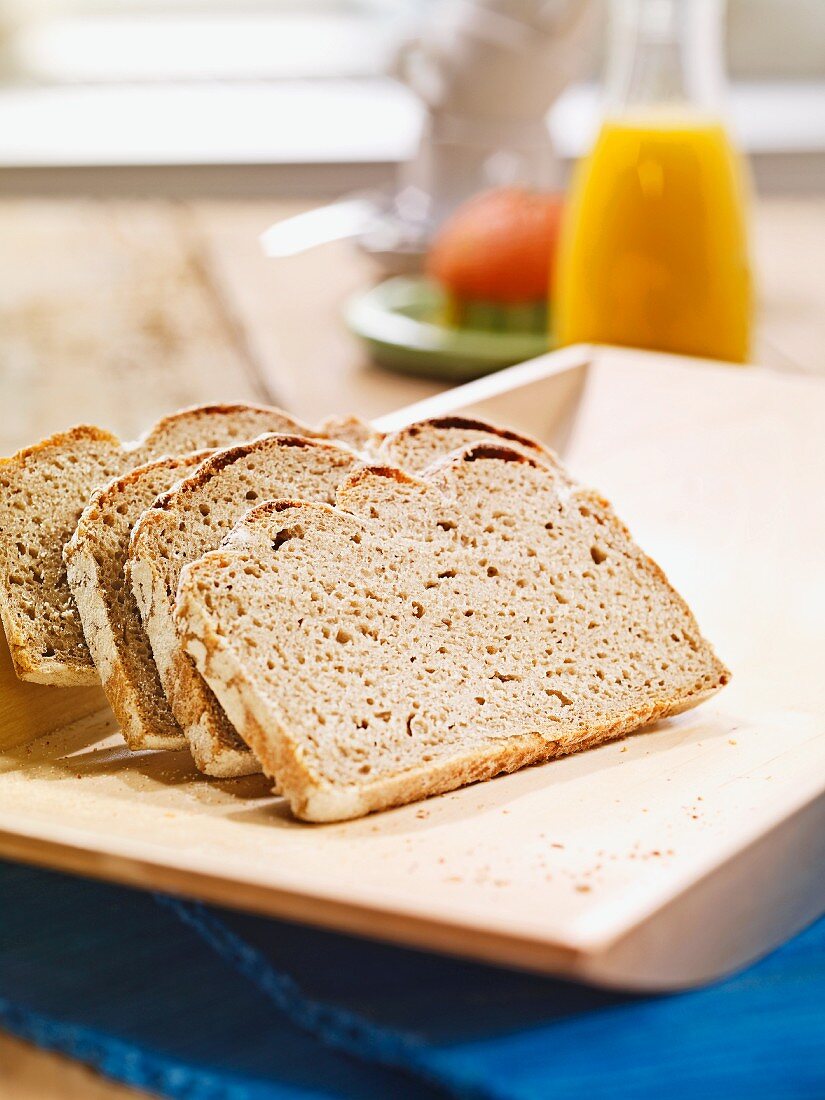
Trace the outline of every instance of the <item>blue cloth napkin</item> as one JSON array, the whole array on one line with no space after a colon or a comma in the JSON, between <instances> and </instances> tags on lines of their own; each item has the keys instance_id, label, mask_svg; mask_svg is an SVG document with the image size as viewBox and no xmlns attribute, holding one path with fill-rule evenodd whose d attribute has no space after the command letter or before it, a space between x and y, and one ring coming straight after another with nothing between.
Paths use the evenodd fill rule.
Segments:
<instances>
[{"instance_id":1,"label":"blue cloth napkin","mask_svg":"<svg viewBox=\"0 0 825 1100\"><path fill-rule=\"evenodd\" d=\"M608 1100L717 1100L823 1100L825 1096L825 919L740 976L700 991L671 996L627 996L488 966L468 963L0 862L0 1028L45 1047L67 1053L119 1080L167 1097L206 1100L296 1100L343 1097L362 1100L448 1096L510 1100Z\"/></svg>"}]
</instances>

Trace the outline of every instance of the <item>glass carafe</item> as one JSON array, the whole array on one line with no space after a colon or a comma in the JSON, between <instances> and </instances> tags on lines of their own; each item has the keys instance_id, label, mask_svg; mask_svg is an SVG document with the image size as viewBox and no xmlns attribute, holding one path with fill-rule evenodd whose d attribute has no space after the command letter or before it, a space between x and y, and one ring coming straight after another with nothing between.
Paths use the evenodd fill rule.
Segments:
<instances>
[{"instance_id":1,"label":"glass carafe","mask_svg":"<svg viewBox=\"0 0 825 1100\"><path fill-rule=\"evenodd\" d=\"M619 344L733 361L746 361L750 342L752 295L748 248L746 171L726 131L721 112L724 74L722 55L723 0L613 0L605 116L592 153L576 168L559 256L554 309L556 337L559 343L592 342Z\"/></svg>"}]
</instances>

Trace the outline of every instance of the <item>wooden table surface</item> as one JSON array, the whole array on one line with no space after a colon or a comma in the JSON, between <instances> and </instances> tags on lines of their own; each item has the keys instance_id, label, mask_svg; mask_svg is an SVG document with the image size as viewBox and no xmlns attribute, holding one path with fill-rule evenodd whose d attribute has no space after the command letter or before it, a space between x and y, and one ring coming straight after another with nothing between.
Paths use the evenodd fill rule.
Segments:
<instances>
[{"instance_id":1,"label":"wooden table surface","mask_svg":"<svg viewBox=\"0 0 825 1100\"><path fill-rule=\"evenodd\" d=\"M265 260L257 236L270 222L302 208L301 203L12 201L0 202L0 398L4 412L0 426L0 454L6 454L57 429L82 421L100 424L132 439L159 415L184 405L212 399L250 399L276 403L309 420L349 410L370 417L436 392L438 384L388 375L369 365L338 319L345 298L377 275L376 269L347 243L334 244L286 261ZM825 199L767 201L757 207L755 222L760 308L753 359L776 369L825 374L825 281L821 276L825 242ZM137 1093L95 1078L88 1070L0 1034L0 1096L8 1100L117 1100Z\"/></svg>"}]
</instances>

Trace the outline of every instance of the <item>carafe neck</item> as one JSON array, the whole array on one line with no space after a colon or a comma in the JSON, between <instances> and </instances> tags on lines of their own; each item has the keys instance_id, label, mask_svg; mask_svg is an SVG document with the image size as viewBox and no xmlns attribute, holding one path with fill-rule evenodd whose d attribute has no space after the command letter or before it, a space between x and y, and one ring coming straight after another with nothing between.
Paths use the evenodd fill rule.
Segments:
<instances>
[{"instance_id":1,"label":"carafe neck","mask_svg":"<svg viewBox=\"0 0 825 1100\"><path fill-rule=\"evenodd\" d=\"M611 0L611 29L606 78L606 112L611 115L666 110L689 111L718 116L722 109L725 85L723 50L724 0Z\"/></svg>"}]
</instances>

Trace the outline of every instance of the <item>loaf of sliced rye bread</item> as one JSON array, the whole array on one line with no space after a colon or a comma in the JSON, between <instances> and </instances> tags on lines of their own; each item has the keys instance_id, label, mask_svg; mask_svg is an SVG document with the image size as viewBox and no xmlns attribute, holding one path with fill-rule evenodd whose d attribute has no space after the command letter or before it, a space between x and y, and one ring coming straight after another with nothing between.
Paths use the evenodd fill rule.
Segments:
<instances>
[{"instance_id":1,"label":"loaf of sliced rye bread","mask_svg":"<svg viewBox=\"0 0 825 1100\"><path fill-rule=\"evenodd\" d=\"M127 568L166 698L189 743L198 768L211 776L229 777L259 772L261 767L228 720L211 691L180 644L173 616L175 595L182 566L218 546L221 540L256 502L288 495L310 500L333 502L337 485L359 464L351 449L297 436L268 436L249 444L218 452L144 513L133 532Z\"/></svg>"},{"instance_id":2,"label":"loaf of sliced rye bread","mask_svg":"<svg viewBox=\"0 0 825 1100\"><path fill-rule=\"evenodd\" d=\"M352 818L601 743L693 706L727 683L729 674L700 633L694 617L658 567L636 545L607 502L522 452L486 442L453 453L421 480L387 467L361 469L339 490L337 507L291 501L269 502L251 511L219 548L182 570L175 615L187 649L230 718L300 817L314 822Z\"/></svg>"},{"instance_id":3,"label":"loaf of sliced rye bread","mask_svg":"<svg viewBox=\"0 0 825 1100\"><path fill-rule=\"evenodd\" d=\"M159 457L224 446L272 430L313 432L275 408L244 404L220 404L187 408L160 420L135 444L125 445L110 433L93 426L80 426L55 435L0 462L0 612L15 669L20 679L61 686L98 683L98 675L83 634L81 619L68 585L63 551L93 490L129 470Z\"/></svg>"},{"instance_id":4,"label":"loaf of sliced rye bread","mask_svg":"<svg viewBox=\"0 0 825 1100\"><path fill-rule=\"evenodd\" d=\"M246 454L238 451L233 462L217 461L163 501L164 518L148 518L136 537L132 559L142 558L145 579L151 571L153 590L175 592L181 564L218 545L219 540L252 504L247 495L251 487L257 501L282 493L332 501L334 494L337 464L330 478L325 472L320 494L312 491L307 470L291 486L283 466L284 455L303 470L306 459L317 460L312 450L303 453L266 447L258 450L255 470L265 469L259 483L243 463ZM261 770L258 762L227 719L215 697L180 646L171 616L172 602L155 599L147 622L166 694L172 701L172 709L184 726L197 765L203 772L218 777L238 776ZM402 456L411 469L420 469L435 457L469 441L484 438L512 442L557 467L557 457L534 440L499 428L485 422L456 417L419 423L384 438L355 417L326 419L317 429L368 454ZM169 541L187 542L186 550L171 568L161 555ZM222 507L220 496L225 496L219 537L213 528L215 515ZM205 531L205 541L198 541L193 527L199 524ZM203 506L209 509L207 517L199 515ZM180 514L179 507L185 501L185 515ZM143 601L149 589L139 591ZM157 713L163 713L162 703L158 702ZM198 516L191 518L197 502ZM184 539L178 529L184 523Z\"/></svg>"}]
</instances>

